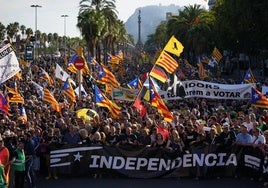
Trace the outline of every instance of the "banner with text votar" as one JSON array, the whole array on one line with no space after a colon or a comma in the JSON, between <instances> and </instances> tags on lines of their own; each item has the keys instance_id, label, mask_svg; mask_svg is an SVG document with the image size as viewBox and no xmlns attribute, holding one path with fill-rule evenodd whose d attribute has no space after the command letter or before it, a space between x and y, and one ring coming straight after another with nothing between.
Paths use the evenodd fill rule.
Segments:
<instances>
[{"instance_id":1,"label":"banner with text votar","mask_svg":"<svg viewBox=\"0 0 268 188\"><path fill-rule=\"evenodd\" d=\"M232 100L250 99L251 97L251 89L253 86L253 84L224 84L214 83L197 80L188 80L186 81L179 81L178 83L180 88L180 92L183 88L184 89L186 96L185 94L184 98L191 98L196 97L201 98L222 99L234 99ZM170 88L166 91L160 90L159 93L164 100L171 100L182 99L179 92L176 92L179 90L168 87ZM173 86L174 88L174 83Z\"/></svg>"},{"instance_id":2,"label":"banner with text votar","mask_svg":"<svg viewBox=\"0 0 268 188\"><path fill-rule=\"evenodd\" d=\"M15 53L10 44L8 44L4 46L0 49L0 84L5 82L5 81L9 79L19 72L22 69L20 69L18 60Z\"/></svg>"}]
</instances>

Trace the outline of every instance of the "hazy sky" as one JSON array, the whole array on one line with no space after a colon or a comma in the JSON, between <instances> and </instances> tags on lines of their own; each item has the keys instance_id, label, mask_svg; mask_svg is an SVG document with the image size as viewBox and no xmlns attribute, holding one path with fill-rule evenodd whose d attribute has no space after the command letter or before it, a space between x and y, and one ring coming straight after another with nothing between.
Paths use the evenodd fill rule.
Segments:
<instances>
[{"instance_id":1,"label":"hazy sky","mask_svg":"<svg viewBox=\"0 0 268 188\"><path fill-rule=\"evenodd\" d=\"M64 34L64 18L60 15L69 15L66 19L66 35L71 37L80 36L80 34L76 26L80 0L0 0L0 22L6 26L10 23L17 22L26 26L26 28L31 28L35 31L35 8L29 6L34 5L41 5L42 7L37 9L37 29L42 32L51 33L57 33L61 36L65 35ZM206 0L116 0L116 8L118 12L118 16L120 20L127 21L128 17L132 15L137 8L142 7L148 5L168 5L173 4L181 6L186 6L196 4L200 4L206 8L208 8Z\"/></svg>"}]
</instances>

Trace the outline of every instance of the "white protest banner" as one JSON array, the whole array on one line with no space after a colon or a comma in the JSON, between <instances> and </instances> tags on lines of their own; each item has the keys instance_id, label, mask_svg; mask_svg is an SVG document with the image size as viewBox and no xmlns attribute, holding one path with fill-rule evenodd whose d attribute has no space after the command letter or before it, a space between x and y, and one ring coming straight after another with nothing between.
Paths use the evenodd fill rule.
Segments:
<instances>
[{"instance_id":1,"label":"white protest banner","mask_svg":"<svg viewBox=\"0 0 268 188\"><path fill-rule=\"evenodd\" d=\"M7 44L0 49L0 84L4 83L6 81L11 78L21 70L19 66L19 63L15 53L10 44Z\"/></svg>"},{"instance_id":2,"label":"white protest banner","mask_svg":"<svg viewBox=\"0 0 268 188\"><path fill-rule=\"evenodd\" d=\"M254 84L223 84L213 83L196 80L188 80L186 81L180 81L180 83L184 89L186 94L187 95L183 98L191 98L195 97L200 98L223 99L234 99L232 100L250 99L251 97L251 89L253 85ZM182 99L182 97L178 96L172 92L173 90L166 91L160 90L159 93L164 100L169 100Z\"/></svg>"}]
</instances>

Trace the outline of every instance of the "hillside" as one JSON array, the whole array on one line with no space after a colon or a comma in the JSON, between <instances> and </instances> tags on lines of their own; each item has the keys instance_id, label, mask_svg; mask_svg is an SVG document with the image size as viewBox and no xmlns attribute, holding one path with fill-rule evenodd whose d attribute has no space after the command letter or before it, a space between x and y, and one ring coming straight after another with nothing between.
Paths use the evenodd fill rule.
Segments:
<instances>
[{"instance_id":1,"label":"hillside","mask_svg":"<svg viewBox=\"0 0 268 188\"><path fill-rule=\"evenodd\" d=\"M168 6L163 6L161 5L157 6L155 5L142 7L135 10L135 12L130 16L125 24L126 26L127 33L132 35L136 43L138 39L138 18L139 10L141 10L141 39L143 43L147 40L147 36L154 33L157 26L162 21L166 20L166 12L170 12L174 15L178 15L178 10L182 7L172 4Z\"/></svg>"}]
</instances>

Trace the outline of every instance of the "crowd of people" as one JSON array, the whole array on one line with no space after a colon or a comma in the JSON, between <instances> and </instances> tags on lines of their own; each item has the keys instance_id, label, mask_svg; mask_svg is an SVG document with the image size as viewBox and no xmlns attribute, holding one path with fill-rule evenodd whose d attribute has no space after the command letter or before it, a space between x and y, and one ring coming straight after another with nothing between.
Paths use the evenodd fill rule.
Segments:
<instances>
[{"instance_id":1,"label":"crowd of people","mask_svg":"<svg viewBox=\"0 0 268 188\"><path fill-rule=\"evenodd\" d=\"M39 178L44 177L48 180L53 178L57 180L59 175L56 168L50 168L50 147L60 147L67 144L104 145L114 147L137 146L165 148L179 152L194 152L192 146L216 144L222 150L230 151L234 144L251 145L262 148L264 152L268 150L268 110L251 107L248 101L219 100L194 98L175 101L168 101L168 106L173 115L172 123L165 121L155 108L147 105L147 113L144 117L140 117L139 113L133 106L133 102L120 101L121 111L120 117L116 119L111 118L107 109L97 107L94 101L94 93L89 86L85 86L88 94L87 96L81 96L73 105L60 90L62 82L55 78L55 61L65 68L64 59L52 59L48 57L42 57L32 62L31 66L22 68L22 79L16 81L18 91L24 98L24 105L27 116L27 121L19 115L20 103L9 103L9 116L1 112L0 133L0 187L24 187L24 183L29 187L35 187ZM61 113L52 110L50 104L42 101L31 81L50 88L61 105ZM89 120L78 117L75 112L82 108L89 108L95 110L99 113ZM147 64L144 66L128 66L128 75L134 75L148 71L152 67ZM40 79L39 70L40 66L47 71L54 81L53 86L49 86L44 79ZM14 84L16 78L12 78L5 83L9 87ZM4 83L0 88L5 93ZM120 78L127 81L126 76ZM99 176L95 173L94 177Z\"/></svg>"}]
</instances>

